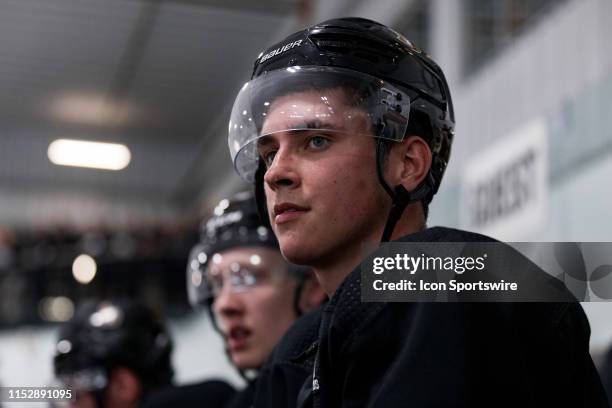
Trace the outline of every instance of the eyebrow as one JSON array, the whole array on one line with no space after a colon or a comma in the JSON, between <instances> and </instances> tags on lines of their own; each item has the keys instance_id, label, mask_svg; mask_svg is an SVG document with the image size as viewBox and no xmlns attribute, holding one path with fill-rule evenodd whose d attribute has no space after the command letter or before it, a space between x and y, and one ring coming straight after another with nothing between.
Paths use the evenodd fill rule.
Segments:
<instances>
[{"instance_id":1,"label":"eyebrow","mask_svg":"<svg viewBox=\"0 0 612 408\"><path fill-rule=\"evenodd\" d=\"M324 122L320 120L310 120L300 124L292 126L287 130L297 133L302 133L309 132L317 130L322 130L326 129L333 130L340 130L336 125L329 122ZM263 147L273 143L273 139L267 136L271 135L267 135L259 138L257 142L257 147Z\"/></svg>"},{"instance_id":2,"label":"eyebrow","mask_svg":"<svg viewBox=\"0 0 612 408\"><path fill-rule=\"evenodd\" d=\"M318 119L313 119L315 120L310 120L306 122L301 125L294 127L293 128L293 129L300 130L308 130L329 129L338 130L336 125L330 122L324 122Z\"/></svg>"},{"instance_id":3,"label":"eyebrow","mask_svg":"<svg viewBox=\"0 0 612 408\"><path fill-rule=\"evenodd\" d=\"M257 148L260 148L265 147L274 143L275 142L268 134L267 136L263 136L257 139L257 145L256 143Z\"/></svg>"}]
</instances>

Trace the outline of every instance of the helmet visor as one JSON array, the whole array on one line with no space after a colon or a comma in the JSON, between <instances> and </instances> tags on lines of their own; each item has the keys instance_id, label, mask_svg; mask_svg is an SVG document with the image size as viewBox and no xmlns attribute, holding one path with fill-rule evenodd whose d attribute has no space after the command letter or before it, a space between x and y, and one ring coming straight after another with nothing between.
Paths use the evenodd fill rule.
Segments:
<instances>
[{"instance_id":1,"label":"helmet visor","mask_svg":"<svg viewBox=\"0 0 612 408\"><path fill-rule=\"evenodd\" d=\"M58 382L62 387L72 389L78 391L95 391L104 389L108 384L108 376L105 369L98 367L93 367L68 373L63 373L58 376Z\"/></svg>"},{"instance_id":2,"label":"helmet visor","mask_svg":"<svg viewBox=\"0 0 612 408\"><path fill-rule=\"evenodd\" d=\"M403 139L408 123L410 107L410 98L405 92L387 82L372 76L344 68L311 66L294 67L268 72L245 84L239 93L233 106L228 129L228 144L235 169L246 181L253 181L260 157L257 142L262 137L278 133L309 130L322 130L328 132L340 132L399 141Z\"/></svg>"},{"instance_id":3,"label":"helmet visor","mask_svg":"<svg viewBox=\"0 0 612 408\"><path fill-rule=\"evenodd\" d=\"M187 275L187 282L189 302L195 308L202 306L210 306L226 285L233 293L243 293L262 286L282 286L284 280L290 276L290 267L277 251L266 247L237 247L238 253L232 251L229 260L225 259L228 251L210 253L211 248L204 245L198 245L192 250L189 260Z\"/></svg>"}]
</instances>

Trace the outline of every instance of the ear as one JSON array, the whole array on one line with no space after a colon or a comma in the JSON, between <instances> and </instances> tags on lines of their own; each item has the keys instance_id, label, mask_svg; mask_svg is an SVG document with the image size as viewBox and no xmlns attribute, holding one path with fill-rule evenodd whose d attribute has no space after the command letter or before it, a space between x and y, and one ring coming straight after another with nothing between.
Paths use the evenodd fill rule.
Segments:
<instances>
[{"instance_id":1,"label":"ear","mask_svg":"<svg viewBox=\"0 0 612 408\"><path fill-rule=\"evenodd\" d=\"M432 163L432 153L427 143L420 136L412 135L407 137L400 143L393 144L388 154L387 161L387 180L392 188L397 185L401 184L409 191L413 191L427 175Z\"/></svg>"},{"instance_id":2,"label":"ear","mask_svg":"<svg viewBox=\"0 0 612 408\"><path fill-rule=\"evenodd\" d=\"M136 403L141 397L142 388L139 380L136 374L131 369L123 367L119 367L112 370L107 391L107 398L114 403L108 406L128 406Z\"/></svg>"},{"instance_id":3,"label":"ear","mask_svg":"<svg viewBox=\"0 0 612 408\"><path fill-rule=\"evenodd\" d=\"M314 275L315 274L311 272L309 276L306 280L302 289L299 302L300 309L306 313L314 309L323 303L327 299L327 295L322 288L319 282Z\"/></svg>"}]
</instances>

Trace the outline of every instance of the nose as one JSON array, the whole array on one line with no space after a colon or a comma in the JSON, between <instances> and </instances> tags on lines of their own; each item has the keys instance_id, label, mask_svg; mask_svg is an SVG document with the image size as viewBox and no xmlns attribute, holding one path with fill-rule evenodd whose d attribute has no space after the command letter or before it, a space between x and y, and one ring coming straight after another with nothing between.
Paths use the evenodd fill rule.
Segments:
<instances>
[{"instance_id":1,"label":"nose","mask_svg":"<svg viewBox=\"0 0 612 408\"><path fill-rule=\"evenodd\" d=\"M299 186L300 182L300 178L297 169L297 159L294 154L288 149L279 148L271 164L268 168L264 176L264 181L272 190L276 191L281 188L295 188Z\"/></svg>"},{"instance_id":2,"label":"nose","mask_svg":"<svg viewBox=\"0 0 612 408\"><path fill-rule=\"evenodd\" d=\"M228 282L224 282L222 289L215 298L213 305L213 309L216 314L222 318L229 319L243 314L244 309L240 294L232 290L232 285Z\"/></svg>"}]
</instances>

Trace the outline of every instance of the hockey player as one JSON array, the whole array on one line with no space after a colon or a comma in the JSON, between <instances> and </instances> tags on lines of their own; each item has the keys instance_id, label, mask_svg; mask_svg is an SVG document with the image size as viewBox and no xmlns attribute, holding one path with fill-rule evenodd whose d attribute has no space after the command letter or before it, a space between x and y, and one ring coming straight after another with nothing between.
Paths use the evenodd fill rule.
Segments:
<instances>
[{"instance_id":1,"label":"hockey player","mask_svg":"<svg viewBox=\"0 0 612 408\"><path fill-rule=\"evenodd\" d=\"M524 406L607 406L603 390L588 351L589 325L579 303L504 304L442 303L361 303L360 263L365 256L363 248L380 241L417 242L495 242L491 238L459 230L426 227L428 206L439 187L450 156L454 133L454 116L450 92L441 69L424 53L391 28L366 19L348 18L326 21L292 35L262 53L256 61L251 81L244 85L236 98L229 124L229 148L237 173L254 183L261 210L266 213L285 257L291 262L312 267L330 300L318 317L300 321L286 334L260 378L255 406L292 406L339 407ZM298 373L311 372L309 378L299 378Z\"/></svg>"},{"instance_id":2,"label":"hockey player","mask_svg":"<svg viewBox=\"0 0 612 408\"><path fill-rule=\"evenodd\" d=\"M241 373L248 382L247 389L238 394L232 402L231 407L251 407L257 372L262 366L279 339L296 318L318 307L326 297L309 269L289 264L280 253L277 241L272 231L262 224L257 213L254 199L247 193L242 193L229 200L224 200L215 208L214 215L202 225L201 242L192 251L188 265L187 278L191 303L195 306L205 306L209 312L213 322L225 340L227 353L232 363Z\"/></svg>"},{"instance_id":3,"label":"hockey player","mask_svg":"<svg viewBox=\"0 0 612 408\"><path fill-rule=\"evenodd\" d=\"M137 407L154 392L171 385L173 374L170 358L172 343L167 331L153 311L142 305L126 301L104 301L87 303L78 309L73 319L61 328L54 358L55 373L60 382L75 393L75 398L71 401L73 407L86 408L101 408L105 407L122 408Z\"/></svg>"}]
</instances>

